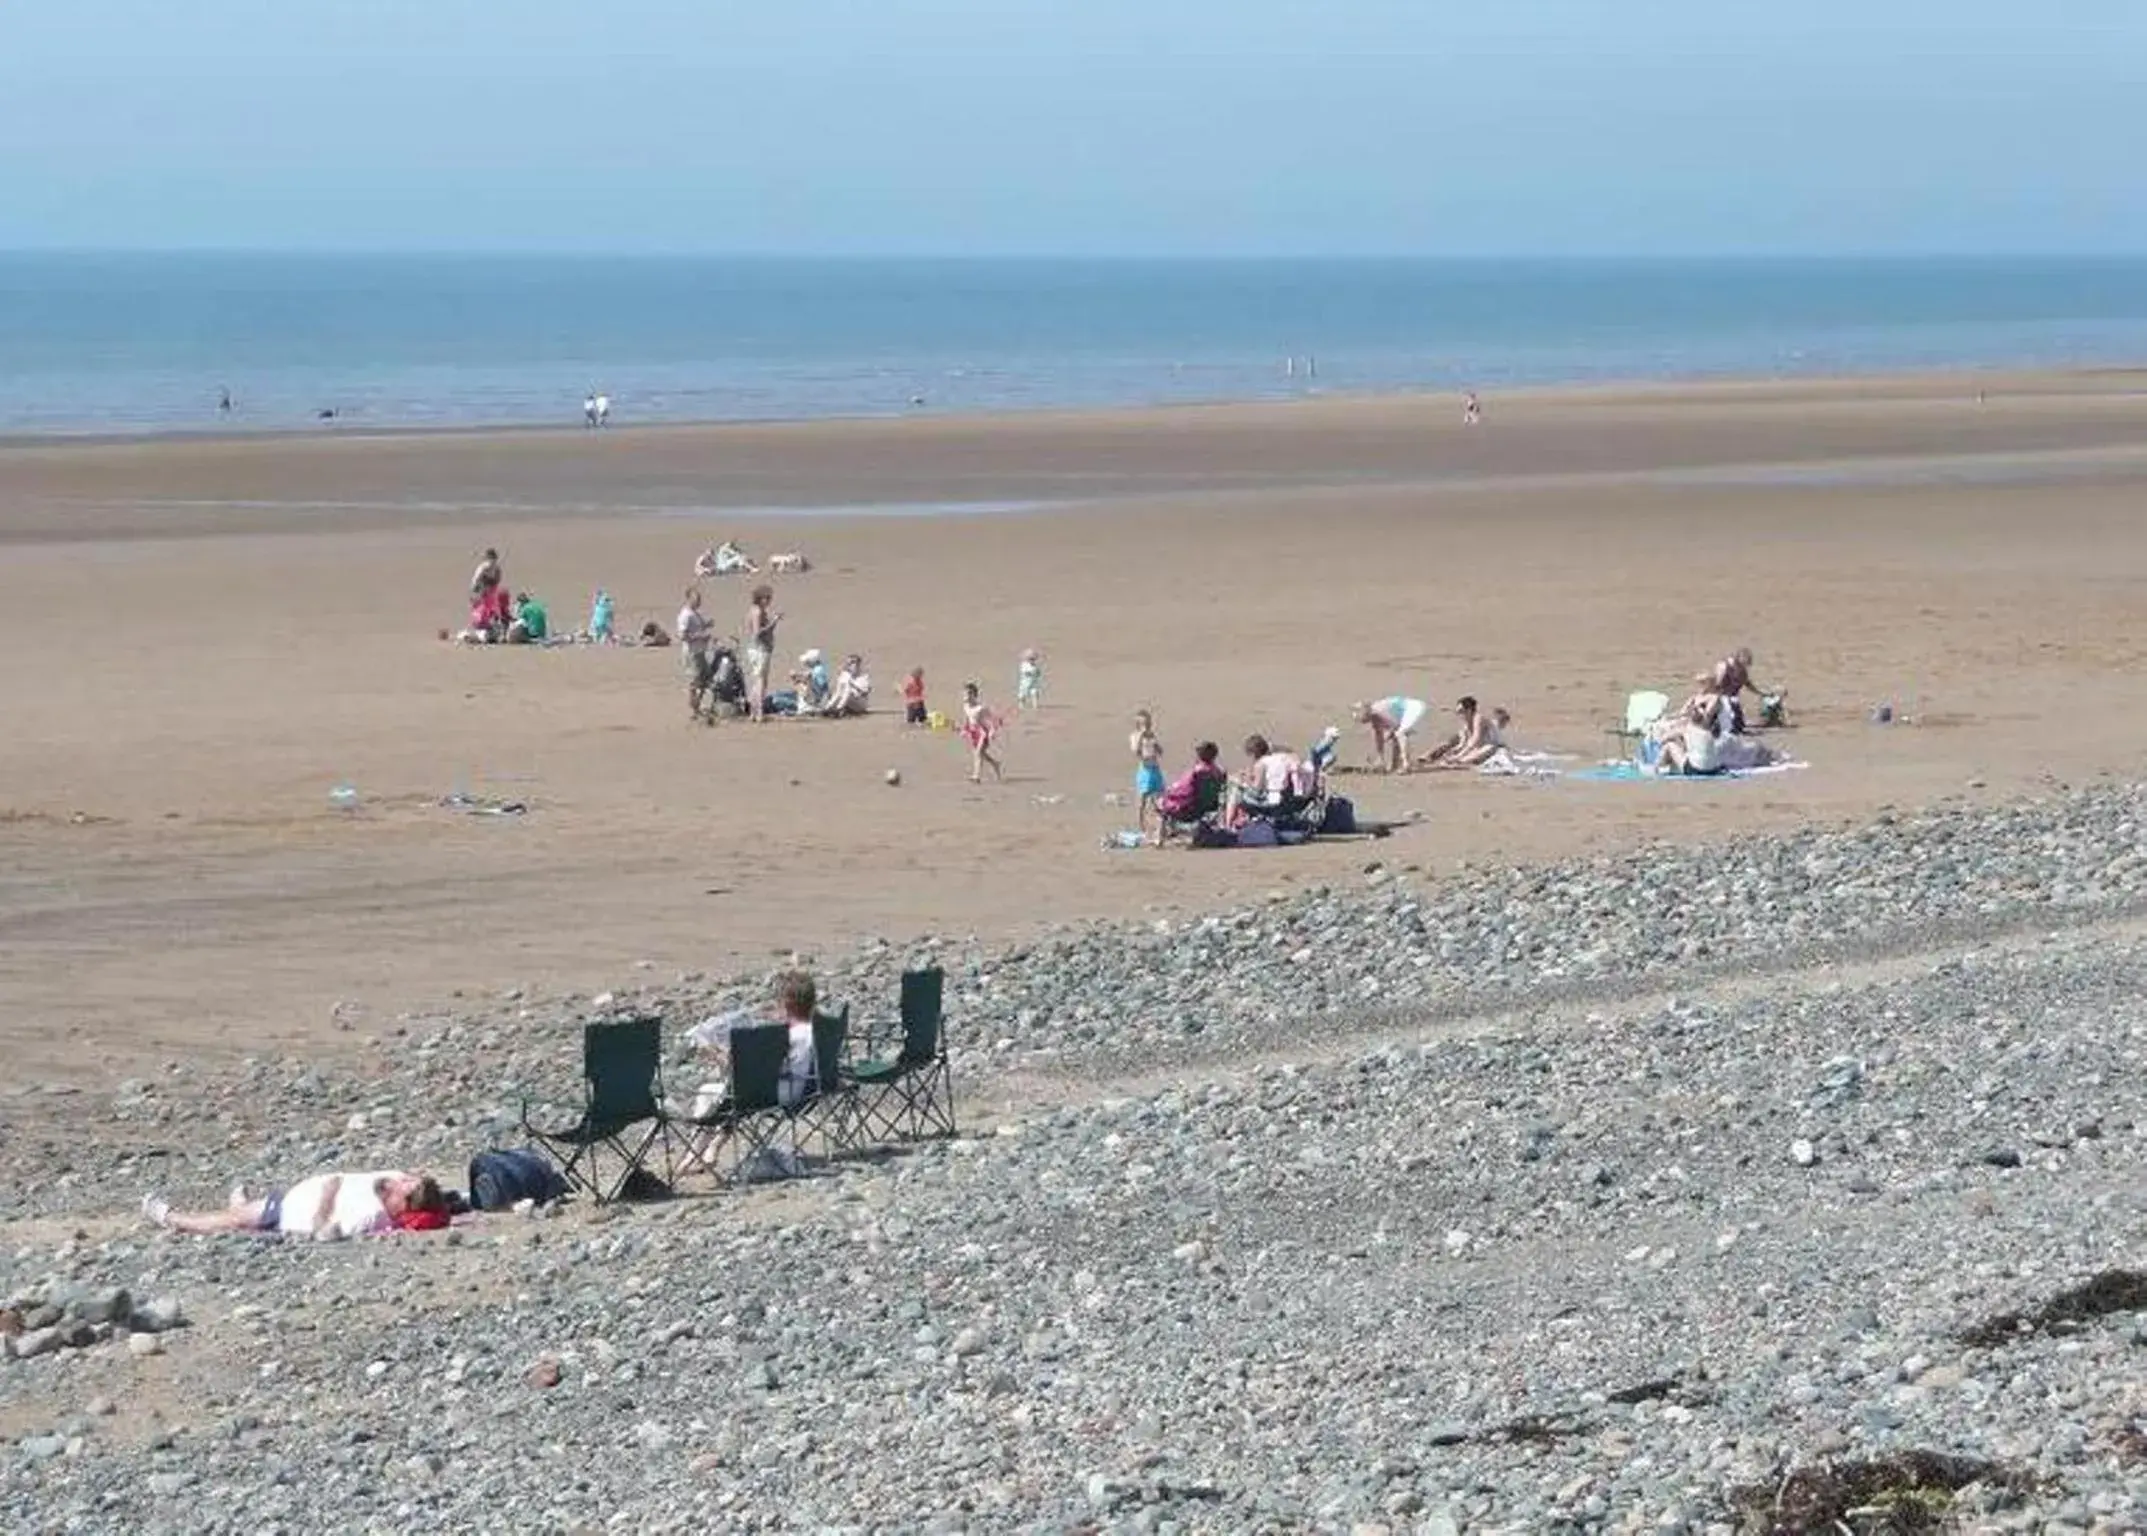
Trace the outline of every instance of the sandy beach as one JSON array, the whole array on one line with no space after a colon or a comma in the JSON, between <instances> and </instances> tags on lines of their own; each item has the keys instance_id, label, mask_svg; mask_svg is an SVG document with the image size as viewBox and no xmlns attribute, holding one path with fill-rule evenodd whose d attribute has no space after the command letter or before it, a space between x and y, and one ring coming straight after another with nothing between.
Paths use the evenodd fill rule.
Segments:
<instances>
[{"instance_id":1,"label":"sandy beach","mask_svg":"<svg viewBox=\"0 0 2147 1536\"><path fill-rule=\"evenodd\" d=\"M185 1053L332 1050L418 1004L512 988L577 989L939 932L1013 939L1064 920L1157 917L1354 875L1372 858L1425 871L1727 834L2138 771L2147 691L2134 612L2147 563L2147 388L2109 373L1548 392L1494 398L1474 431L1445 396L1078 415L541 433L21 444L0 448L0 700L0 1038L19 1072L91 1082ZM1100 851L1102 835L1128 824L1127 716L1150 705L1174 767L1202 736L1233 746L1253 728L1301 744L1368 695L1477 696L1512 708L1521 744L1592 761L1627 689L1670 687L1738 642L1790 693L1803 772L1733 786L1520 782L1441 774L1349 784L1363 812L1409 823L1389 840L1255 855ZM696 550L728 533L757 551L801 547L817 568L778 584L784 650L863 651L888 708L861 722L690 727L671 651L472 649L440 644L478 549L497 544L511 580L578 624L596 586L614 593L625 629L674 614ZM921 664L942 709L970 676L1003 705L1025 645L1046 655L1047 707L1011 730L1006 785L971 788L952 738L900 730L891 703L902 671ZM519 818L460 816L437 803L452 791L527 802ZM708 583L719 630L739 627L744 585ZM1915 723L1868 724L1882 700Z\"/></svg>"}]
</instances>

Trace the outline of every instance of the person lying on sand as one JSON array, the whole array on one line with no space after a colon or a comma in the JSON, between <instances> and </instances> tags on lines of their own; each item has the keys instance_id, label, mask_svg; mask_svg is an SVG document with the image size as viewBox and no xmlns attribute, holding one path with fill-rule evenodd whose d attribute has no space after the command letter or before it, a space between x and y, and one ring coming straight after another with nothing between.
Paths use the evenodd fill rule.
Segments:
<instances>
[{"instance_id":1,"label":"person lying on sand","mask_svg":"<svg viewBox=\"0 0 2147 1536\"><path fill-rule=\"evenodd\" d=\"M1373 745L1373 763L1381 771L1391 773L1411 771L1413 764L1409 749L1409 735L1422 723L1430 710L1426 701L1402 696L1392 696L1378 701L1356 704L1353 712L1356 720L1370 728Z\"/></svg>"},{"instance_id":2,"label":"person lying on sand","mask_svg":"<svg viewBox=\"0 0 2147 1536\"><path fill-rule=\"evenodd\" d=\"M695 561L695 574L703 578L738 574L749 575L758 574L759 568L736 543L727 540L704 551Z\"/></svg>"},{"instance_id":3,"label":"person lying on sand","mask_svg":"<svg viewBox=\"0 0 2147 1536\"><path fill-rule=\"evenodd\" d=\"M159 1227L183 1233L205 1235L231 1233L301 1236L325 1241L403 1230L422 1230L445 1226L449 1207L443 1191L432 1177L395 1170L318 1174L302 1180L282 1191L252 1199L242 1185L234 1188L225 1210L189 1213L173 1210L168 1200L154 1193L143 1199L144 1216Z\"/></svg>"}]
</instances>

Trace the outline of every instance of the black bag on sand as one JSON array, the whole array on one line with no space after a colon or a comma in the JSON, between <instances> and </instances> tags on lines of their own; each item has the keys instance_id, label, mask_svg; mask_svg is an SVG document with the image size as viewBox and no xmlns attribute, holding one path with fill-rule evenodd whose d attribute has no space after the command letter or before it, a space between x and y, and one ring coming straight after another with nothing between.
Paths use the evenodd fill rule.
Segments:
<instances>
[{"instance_id":1,"label":"black bag on sand","mask_svg":"<svg viewBox=\"0 0 2147 1536\"><path fill-rule=\"evenodd\" d=\"M565 1179L543 1154L528 1148L480 1152L469 1164L470 1202L481 1211L507 1210L525 1198L542 1204L562 1197L569 1189Z\"/></svg>"}]
</instances>

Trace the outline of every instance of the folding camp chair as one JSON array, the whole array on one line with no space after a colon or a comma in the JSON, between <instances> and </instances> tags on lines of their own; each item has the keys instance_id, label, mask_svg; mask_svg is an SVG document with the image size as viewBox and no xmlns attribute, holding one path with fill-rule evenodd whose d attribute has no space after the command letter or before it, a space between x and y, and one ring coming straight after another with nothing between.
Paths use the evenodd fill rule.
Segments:
<instances>
[{"instance_id":1,"label":"folding camp chair","mask_svg":"<svg viewBox=\"0 0 2147 1536\"><path fill-rule=\"evenodd\" d=\"M740 1027L730 1031L728 1047L730 1070L728 1093L725 1101L707 1116L687 1117L678 1123L688 1126L685 1163L729 1182L766 1153L775 1148L790 1118L780 1099L781 1080L789 1049L789 1029L783 1024Z\"/></svg>"},{"instance_id":2,"label":"folding camp chair","mask_svg":"<svg viewBox=\"0 0 2147 1536\"><path fill-rule=\"evenodd\" d=\"M875 1032L868 1027L864 1058L852 1064L848 1074L857 1086L857 1124L868 1138L914 1139L956 1134L954 1089L942 1026L943 970L935 967L905 972L901 980L901 1045L893 1057L876 1054Z\"/></svg>"},{"instance_id":3,"label":"folding camp chair","mask_svg":"<svg viewBox=\"0 0 2147 1536\"><path fill-rule=\"evenodd\" d=\"M1655 725L1671 707L1668 695L1658 691L1642 690L1629 694L1623 722L1606 727L1606 733L1616 744L1615 757L1632 758L1651 727Z\"/></svg>"},{"instance_id":4,"label":"folding camp chair","mask_svg":"<svg viewBox=\"0 0 2147 1536\"><path fill-rule=\"evenodd\" d=\"M1183 817L1173 817L1158 810L1158 842L1168 842L1175 836L1192 837L1202 826L1213 822L1223 809L1228 778L1219 772L1212 775L1205 775L1196 782L1194 802Z\"/></svg>"},{"instance_id":5,"label":"folding camp chair","mask_svg":"<svg viewBox=\"0 0 2147 1536\"><path fill-rule=\"evenodd\" d=\"M521 1111L522 1131L561 1164L559 1169L570 1185L586 1191L600 1203L619 1198L638 1174L643 1174L649 1153L661 1139L669 1152L669 1120L661 1105L661 1019L648 1016L585 1025L583 1057L587 1096L579 1119L564 1128L544 1129L531 1123L526 1098ZM616 1179L606 1182L599 1171L599 1152L606 1149L622 1164Z\"/></svg>"},{"instance_id":6,"label":"folding camp chair","mask_svg":"<svg viewBox=\"0 0 2147 1536\"><path fill-rule=\"evenodd\" d=\"M843 1069L848 1043L850 1006L846 1004L837 1012L816 1012L813 1021L815 1072L808 1094L789 1109L793 1151L803 1156L807 1139L817 1133L826 1156L833 1157L851 1149L855 1136L859 1100L856 1082Z\"/></svg>"}]
</instances>

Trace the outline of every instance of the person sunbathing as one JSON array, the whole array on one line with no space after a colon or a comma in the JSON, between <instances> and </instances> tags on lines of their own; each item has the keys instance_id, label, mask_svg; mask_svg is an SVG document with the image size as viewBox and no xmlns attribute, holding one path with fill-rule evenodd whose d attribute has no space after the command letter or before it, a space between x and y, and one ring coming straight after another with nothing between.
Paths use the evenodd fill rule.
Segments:
<instances>
[{"instance_id":1,"label":"person sunbathing","mask_svg":"<svg viewBox=\"0 0 2147 1536\"><path fill-rule=\"evenodd\" d=\"M444 1192L432 1177L395 1170L312 1175L282 1191L252 1199L242 1185L234 1188L225 1210L206 1212L175 1212L167 1199L153 1193L143 1200L142 1213L157 1226L177 1232L202 1235L233 1233L300 1236L326 1241L406 1229L417 1230L445 1225L449 1207Z\"/></svg>"},{"instance_id":2,"label":"person sunbathing","mask_svg":"<svg viewBox=\"0 0 2147 1536\"><path fill-rule=\"evenodd\" d=\"M704 578L740 574L751 575L758 574L759 568L738 545L726 539L720 544L703 551L694 564L696 575Z\"/></svg>"}]
</instances>

